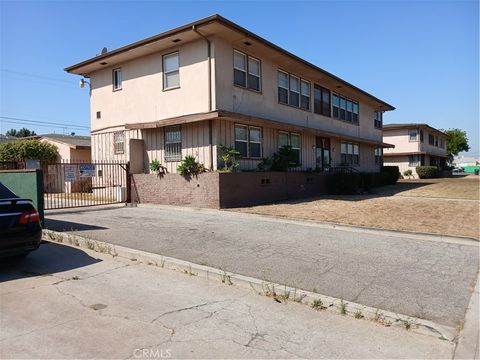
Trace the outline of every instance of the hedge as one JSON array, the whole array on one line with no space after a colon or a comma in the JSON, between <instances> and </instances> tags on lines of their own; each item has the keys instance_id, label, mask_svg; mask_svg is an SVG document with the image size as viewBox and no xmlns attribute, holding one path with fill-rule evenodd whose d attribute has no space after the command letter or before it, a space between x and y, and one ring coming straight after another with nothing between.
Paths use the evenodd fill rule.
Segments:
<instances>
[{"instance_id":1,"label":"hedge","mask_svg":"<svg viewBox=\"0 0 480 360\"><path fill-rule=\"evenodd\" d=\"M328 191L332 194L356 194L362 191L369 190L374 187L388 185L396 183L399 177L399 168L396 166L385 166L378 172L346 173L335 173L330 175L327 180L327 185Z\"/></svg>"},{"instance_id":2,"label":"hedge","mask_svg":"<svg viewBox=\"0 0 480 360\"><path fill-rule=\"evenodd\" d=\"M441 175L440 174L439 169L435 166L416 166L416 171L420 179L437 178Z\"/></svg>"}]
</instances>

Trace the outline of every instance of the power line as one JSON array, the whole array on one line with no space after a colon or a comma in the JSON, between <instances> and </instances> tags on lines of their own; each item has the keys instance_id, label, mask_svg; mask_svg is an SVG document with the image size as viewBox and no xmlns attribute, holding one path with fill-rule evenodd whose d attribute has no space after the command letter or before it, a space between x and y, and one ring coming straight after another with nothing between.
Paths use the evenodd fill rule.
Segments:
<instances>
[{"instance_id":1,"label":"power line","mask_svg":"<svg viewBox=\"0 0 480 360\"><path fill-rule=\"evenodd\" d=\"M66 80L54 78L42 75L35 74L22 72L10 70L8 69L0 69L0 71L7 73L15 74L25 76L53 81L71 84L75 84L73 83L75 82Z\"/></svg>"},{"instance_id":2,"label":"power line","mask_svg":"<svg viewBox=\"0 0 480 360\"><path fill-rule=\"evenodd\" d=\"M0 119L3 119L7 121L5 122L18 123L26 123L31 125L46 126L58 127L65 128L86 129L90 129L89 127L85 126L78 125L74 125L62 123L34 120L21 118L11 117L0 116ZM45 125L40 125L43 124Z\"/></svg>"}]
</instances>

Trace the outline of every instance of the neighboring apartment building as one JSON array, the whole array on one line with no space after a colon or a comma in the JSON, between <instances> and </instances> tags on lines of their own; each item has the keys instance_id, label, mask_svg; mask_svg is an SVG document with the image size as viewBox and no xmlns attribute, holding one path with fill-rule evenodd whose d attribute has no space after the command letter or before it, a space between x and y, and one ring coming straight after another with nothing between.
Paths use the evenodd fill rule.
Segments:
<instances>
[{"instance_id":1,"label":"neighboring apartment building","mask_svg":"<svg viewBox=\"0 0 480 360\"><path fill-rule=\"evenodd\" d=\"M417 176L416 171L416 166L425 165L437 166L443 168L446 164L446 145L448 137L445 133L426 124L418 123L412 123L408 124L388 124L383 126L383 137L384 141L395 145L395 148L384 149L384 164L399 166L401 174L406 170L411 169L415 177Z\"/></svg>"},{"instance_id":2,"label":"neighboring apartment building","mask_svg":"<svg viewBox=\"0 0 480 360\"><path fill-rule=\"evenodd\" d=\"M180 161L187 155L194 155L207 169L216 170L219 165L217 158L217 146L221 144L234 147L242 154L241 169L255 169L262 158L269 157L283 145L290 145L297 153L298 169L318 169L346 164L364 171L378 171L382 163L382 148L390 146L382 142L382 118L385 111L394 110L394 107L343 80L288 52L218 15L209 17L97 56L64 69L70 73L81 75L89 79L90 86L92 149L92 160L129 160L132 173L146 172L151 161L157 159L171 172L175 172Z\"/></svg>"}]
</instances>

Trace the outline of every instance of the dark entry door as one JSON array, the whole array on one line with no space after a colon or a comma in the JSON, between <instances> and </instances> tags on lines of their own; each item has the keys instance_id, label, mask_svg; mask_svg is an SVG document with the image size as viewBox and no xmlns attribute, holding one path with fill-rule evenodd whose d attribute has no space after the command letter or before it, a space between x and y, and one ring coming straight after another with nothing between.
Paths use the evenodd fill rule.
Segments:
<instances>
[{"instance_id":1,"label":"dark entry door","mask_svg":"<svg viewBox=\"0 0 480 360\"><path fill-rule=\"evenodd\" d=\"M316 156L316 165L317 169L322 170L330 166L331 159L330 148L330 138L318 137L316 139L316 148L315 152Z\"/></svg>"}]
</instances>

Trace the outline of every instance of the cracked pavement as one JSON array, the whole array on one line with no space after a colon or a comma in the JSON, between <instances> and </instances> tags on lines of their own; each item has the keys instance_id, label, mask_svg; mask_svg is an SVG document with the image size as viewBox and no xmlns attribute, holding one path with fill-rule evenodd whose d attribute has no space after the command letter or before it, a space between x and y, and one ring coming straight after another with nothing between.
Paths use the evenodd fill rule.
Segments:
<instances>
[{"instance_id":1,"label":"cracked pavement","mask_svg":"<svg viewBox=\"0 0 480 360\"><path fill-rule=\"evenodd\" d=\"M463 318L474 287L479 265L479 244L467 244L402 237L324 228L309 222L291 221L224 211L185 209L173 207L160 207L144 206L136 208L126 207L112 207L100 210L93 209L52 212L47 213L47 228L59 231L74 231L79 235L111 243L218 268L228 271L292 286L398 313L430 320L453 329Z\"/></svg>"},{"instance_id":2,"label":"cracked pavement","mask_svg":"<svg viewBox=\"0 0 480 360\"><path fill-rule=\"evenodd\" d=\"M0 358L108 358L112 359L161 358L423 358L452 358L453 343L428 336L413 333L401 328L384 326L365 320L360 320L325 311L315 311L307 306L292 302L278 303L251 290L225 285L213 280L199 278L129 260L49 242L20 262L3 261L0 265Z\"/></svg>"}]
</instances>

